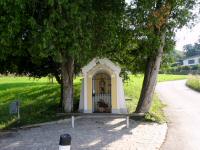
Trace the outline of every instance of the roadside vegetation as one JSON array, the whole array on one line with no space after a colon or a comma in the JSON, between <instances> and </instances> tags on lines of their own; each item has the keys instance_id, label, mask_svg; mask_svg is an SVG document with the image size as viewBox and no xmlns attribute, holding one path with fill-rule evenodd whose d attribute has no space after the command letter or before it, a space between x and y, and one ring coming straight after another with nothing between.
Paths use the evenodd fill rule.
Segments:
<instances>
[{"instance_id":1,"label":"roadside vegetation","mask_svg":"<svg viewBox=\"0 0 200 150\"><path fill-rule=\"evenodd\" d=\"M182 75L193 74L199 74L200 72L200 65L198 64L199 65L185 66L176 66L170 67L166 69L163 71L161 71L169 74L175 74L179 75L178 74Z\"/></svg>"},{"instance_id":2,"label":"roadside vegetation","mask_svg":"<svg viewBox=\"0 0 200 150\"><path fill-rule=\"evenodd\" d=\"M159 74L158 77L158 82L168 81L177 80L181 80L189 78L188 77L188 75L179 75L165 74Z\"/></svg>"},{"instance_id":3,"label":"roadside vegetation","mask_svg":"<svg viewBox=\"0 0 200 150\"><path fill-rule=\"evenodd\" d=\"M142 84L144 76L142 75L130 75L128 80L125 82L124 87L126 98L127 107L130 114L131 113L135 111L139 99L142 86ZM161 103L161 102L156 94L155 95L154 93L152 106L149 112L150 113L147 113L145 117L147 120L154 121L161 123L166 121L166 119L162 110L162 109L165 105ZM174 80L178 80L187 79L187 75L179 75L163 74L159 74L158 77L158 82L169 81Z\"/></svg>"},{"instance_id":4,"label":"roadside vegetation","mask_svg":"<svg viewBox=\"0 0 200 150\"><path fill-rule=\"evenodd\" d=\"M60 117L56 115L58 111L59 113L58 107L59 103L60 91L59 85L54 79L54 84L46 78L37 79L26 77L11 77L13 76L8 77L2 76L0 79L0 129L4 129L19 126L30 124L45 122L60 119ZM143 79L143 75L130 75L130 79L125 82L124 87L127 100L126 99L128 109L130 113L134 112L139 98ZM149 114L146 115L147 119L153 120L154 121L161 122L165 121L164 115L161 109L165 106L159 101L158 96L154 95L154 100ZM20 110L21 119L18 122L16 116L9 114L9 104L15 100L20 100L21 105ZM76 112L78 108L79 99L81 84L81 78L79 77L74 80L74 106ZM159 75L159 81L175 80L180 79L186 78L186 76L168 75Z\"/></svg>"},{"instance_id":5,"label":"roadside vegetation","mask_svg":"<svg viewBox=\"0 0 200 150\"><path fill-rule=\"evenodd\" d=\"M186 85L192 89L196 90L196 91L200 92L200 76L198 75L194 76L190 76L187 81L186 84Z\"/></svg>"}]
</instances>

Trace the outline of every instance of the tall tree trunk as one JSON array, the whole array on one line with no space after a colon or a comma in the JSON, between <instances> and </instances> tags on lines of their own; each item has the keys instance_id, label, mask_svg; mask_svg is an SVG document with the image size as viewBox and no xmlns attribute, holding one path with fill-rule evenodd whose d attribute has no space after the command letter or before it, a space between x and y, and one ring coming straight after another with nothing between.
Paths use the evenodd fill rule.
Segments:
<instances>
[{"instance_id":1,"label":"tall tree trunk","mask_svg":"<svg viewBox=\"0 0 200 150\"><path fill-rule=\"evenodd\" d=\"M148 58L145 70L144 81L143 79L143 84L141 92L139 101L136 109L136 113L144 113L148 112L151 106L153 94L155 90L155 88L157 81L157 76L160 68L160 64L162 59L163 51L165 40L165 33L162 33L160 37L161 40L160 45L155 56L154 57L150 57Z\"/></svg>"},{"instance_id":2,"label":"tall tree trunk","mask_svg":"<svg viewBox=\"0 0 200 150\"><path fill-rule=\"evenodd\" d=\"M56 72L55 71L54 75L56 79L56 80L60 85L60 98L59 107L62 111L63 107L63 85L62 76L61 76Z\"/></svg>"},{"instance_id":3,"label":"tall tree trunk","mask_svg":"<svg viewBox=\"0 0 200 150\"><path fill-rule=\"evenodd\" d=\"M60 98L59 107L61 110L62 112L63 110L63 99L64 101L63 96L63 82L61 78L60 91Z\"/></svg>"},{"instance_id":4,"label":"tall tree trunk","mask_svg":"<svg viewBox=\"0 0 200 150\"><path fill-rule=\"evenodd\" d=\"M61 94L62 92L62 97L63 99L62 104L64 112L72 112L73 108L73 82L74 66L74 61L72 57L67 57L66 59L63 55L62 60L61 68L62 82L62 90Z\"/></svg>"}]
</instances>

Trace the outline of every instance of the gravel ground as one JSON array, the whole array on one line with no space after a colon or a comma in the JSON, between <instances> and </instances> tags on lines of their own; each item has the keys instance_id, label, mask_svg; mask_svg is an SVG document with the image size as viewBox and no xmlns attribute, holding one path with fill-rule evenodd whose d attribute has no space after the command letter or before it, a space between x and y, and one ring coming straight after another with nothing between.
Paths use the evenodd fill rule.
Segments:
<instances>
[{"instance_id":1,"label":"gravel ground","mask_svg":"<svg viewBox=\"0 0 200 150\"><path fill-rule=\"evenodd\" d=\"M71 128L71 122L67 121L47 125L43 125L39 127L20 130L8 134L0 135L0 150L58 150L59 137L61 134L68 133L72 136L72 143L71 150L101 150L99 149L107 150L154 150L159 149L161 145L164 140L167 128L166 124L149 123L130 120L130 124L129 128L126 128L126 121L124 118L98 117L83 117L75 120L75 128Z\"/></svg>"}]
</instances>

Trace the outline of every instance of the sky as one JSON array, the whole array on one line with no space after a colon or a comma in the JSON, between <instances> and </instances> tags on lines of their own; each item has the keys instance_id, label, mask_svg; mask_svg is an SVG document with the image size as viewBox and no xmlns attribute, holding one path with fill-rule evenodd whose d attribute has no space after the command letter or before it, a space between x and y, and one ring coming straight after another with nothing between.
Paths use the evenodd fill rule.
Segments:
<instances>
[{"instance_id":1,"label":"sky","mask_svg":"<svg viewBox=\"0 0 200 150\"><path fill-rule=\"evenodd\" d=\"M196 41L197 43L199 38L200 40L200 23L199 21L196 25L191 28L187 27L186 26L181 29L177 30L176 33L175 39L176 41L176 45L175 49L178 50L183 51L183 46L187 44L194 44ZM131 0L126 0L127 3L130 3Z\"/></svg>"},{"instance_id":2,"label":"sky","mask_svg":"<svg viewBox=\"0 0 200 150\"><path fill-rule=\"evenodd\" d=\"M183 27L180 31L179 29L176 33L176 38L175 36L176 42L176 50L183 50L183 46L187 44L193 44L199 40L200 38L200 23L196 24L193 28L192 26L192 29L187 28L189 27Z\"/></svg>"}]
</instances>

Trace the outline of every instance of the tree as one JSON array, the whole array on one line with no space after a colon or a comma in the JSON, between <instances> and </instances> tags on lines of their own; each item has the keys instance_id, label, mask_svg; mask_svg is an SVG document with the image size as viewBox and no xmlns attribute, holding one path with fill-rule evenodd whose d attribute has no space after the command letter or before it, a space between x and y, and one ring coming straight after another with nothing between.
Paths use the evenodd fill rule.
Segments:
<instances>
[{"instance_id":1,"label":"tree","mask_svg":"<svg viewBox=\"0 0 200 150\"><path fill-rule=\"evenodd\" d=\"M184 49L185 57L190 57L198 55L200 55L200 39L199 42L194 44L195 45L190 44L184 45Z\"/></svg>"},{"instance_id":2,"label":"tree","mask_svg":"<svg viewBox=\"0 0 200 150\"><path fill-rule=\"evenodd\" d=\"M163 54L164 53L171 49L174 44L173 38L174 36L174 32L176 28L180 28L186 24L187 24L189 20L193 17L191 11L196 2L193 0L183 1L185 0L156 0L150 1L140 0L132 1L132 2L128 9L128 13L130 20L134 39L135 39L137 44L135 48L129 53L133 56L137 56L139 57L132 61L137 62L140 69L143 68L144 70L144 79L140 97L136 110L136 112L140 113L144 113L149 111L151 105L152 99L153 94L155 89L157 79L157 75L159 70Z\"/></svg>"},{"instance_id":3,"label":"tree","mask_svg":"<svg viewBox=\"0 0 200 150\"><path fill-rule=\"evenodd\" d=\"M92 22L93 22L92 27L93 32L92 45L92 49L95 50L97 58L98 57L113 57L113 53L118 53L115 51L120 51L120 46L123 39L122 35L123 35L122 31L124 22L123 18L125 11L125 1L123 0L119 0L115 1L111 0L93 0L93 7L95 14L95 15Z\"/></svg>"},{"instance_id":4,"label":"tree","mask_svg":"<svg viewBox=\"0 0 200 150\"><path fill-rule=\"evenodd\" d=\"M115 47L116 43L118 29L120 26L119 15L121 10L117 11L123 8L123 0L114 2L112 0L108 1L93 0L83 1L82 0L76 1L71 0L67 1L47 0L39 1L41 0L33 0L29 1L23 0L12 3L8 0L4 0L0 2L0 6L3 8L1 12L1 24L0 33L1 37L0 46L0 63L4 66L1 70L1 72L8 72L6 71L22 74L28 73L31 76L41 77L49 74L53 74L61 85L61 102L65 112L71 112L73 104L73 77L74 73L79 71L81 67L89 60L95 56L101 56L107 52L109 46ZM73 67L78 66L77 69ZM10 63L4 63L8 61Z\"/></svg>"},{"instance_id":5,"label":"tree","mask_svg":"<svg viewBox=\"0 0 200 150\"><path fill-rule=\"evenodd\" d=\"M86 49L90 50L89 46L92 44L88 44L91 32L90 32L88 27L87 20L91 15L91 1L84 2L82 1L55 1L57 0L47 1L34 0L28 1L16 1L12 3L6 0L1 2L1 5L3 9L2 13L1 36L3 37L1 40L1 52L4 53L2 59L6 60L11 56L16 57L22 59L22 56L26 57L30 56L29 59L31 59L30 64L35 64L35 66L40 66L45 64L45 60L51 58L51 61L55 64L60 64L60 71L61 77L60 81L61 85L63 102L63 107L65 112L71 112L73 108L73 84L74 66L74 62L84 58L80 56L85 56ZM27 72L32 72L26 69L29 69L22 66L21 67L25 68Z\"/></svg>"}]
</instances>

